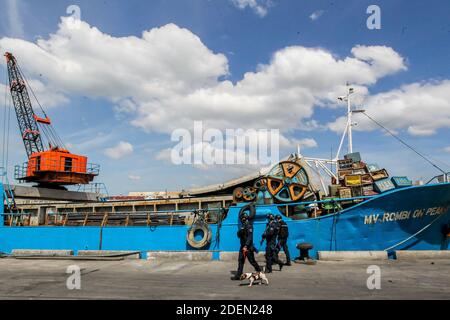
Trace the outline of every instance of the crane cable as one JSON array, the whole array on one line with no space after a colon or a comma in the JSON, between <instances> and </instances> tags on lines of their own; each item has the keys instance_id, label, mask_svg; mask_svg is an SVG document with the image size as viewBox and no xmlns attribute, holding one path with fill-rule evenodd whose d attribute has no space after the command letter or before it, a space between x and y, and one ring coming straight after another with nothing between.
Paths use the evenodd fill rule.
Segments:
<instances>
[{"instance_id":1,"label":"crane cable","mask_svg":"<svg viewBox=\"0 0 450 320\"><path fill-rule=\"evenodd\" d=\"M4 172L2 175L2 183L4 183L5 177L7 174L9 162L9 150L10 122L11 110L10 99L8 99L8 89L7 85L8 81L8 74L6 69L5 78L5 92L4 113L3 126L2 149L2 165Z\"/></svg>"},{"instance_id":2,"label":"crane cable","mask_svg":"<svg viewBox=\"0 0 450 320\"><path fill-rule=\"evenodd\" d=\"M6 111L7 105L7 85L6 87L7 81L7 75L6 73L5 86L5 97L4 101L5 101L4 105L3 124L2 144L2 160L1 167L4 167L5 165L5 148L6 128L6 119L7 109ZM1 175L2 185L4 182L4 175L3 174ZM2 169L6 171L6 168L4 168Z\"/></svg>"},{"instance_id":3,"label":"crane cable","mask_svg":"<svg viewBox=\"0 0 450 320\"><path fill-rule=\"evenodd\" d=\"M427 157L421 153L404 141L403 140L388 129L371 117L365 112L359 112L365 115L368 119L372 121L387 132L389 134L401 143L407 147L430 164L435 168L445 175L448 173L446 172L433 162Z\"/></svg>"}]
</instances>

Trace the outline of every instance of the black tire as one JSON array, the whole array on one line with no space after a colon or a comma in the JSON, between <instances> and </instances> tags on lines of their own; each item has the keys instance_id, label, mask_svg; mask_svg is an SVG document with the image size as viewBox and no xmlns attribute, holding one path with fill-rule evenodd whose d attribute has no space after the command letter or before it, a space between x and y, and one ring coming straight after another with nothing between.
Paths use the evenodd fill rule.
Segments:
<instances>
[{"instance_id":1,"label":"black tire","mask_svg":"<svg viewBox=\"0 0 450 320\"><path fill-rule=\"evenodd\" d=\"M249 220L253 220L256 214L256 209L254 204L251 203L244 206L240 209L239 216L239 218L240 220L245 211L250 211L248 218Z\"/></svg>"}]
</instances>

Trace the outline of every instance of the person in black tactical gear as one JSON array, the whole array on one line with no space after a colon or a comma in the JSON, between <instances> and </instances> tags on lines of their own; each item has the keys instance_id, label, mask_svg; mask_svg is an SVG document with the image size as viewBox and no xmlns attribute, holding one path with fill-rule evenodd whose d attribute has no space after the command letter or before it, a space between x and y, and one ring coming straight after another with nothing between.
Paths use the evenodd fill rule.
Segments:
<instances>
[{"instance_id":1,"label":"person in black tactical gear","mask_svg":"<svg viewBox=\"0 0 450 320\"><path fill-rule=\"evenodd\" d=\"M256 261L254 255L256 249L253 244L253 226L252 221L255 214L255 208L253 203L242 208L240 214L241 225L237 234L240 240L240 246L238 262L238 270L232 280L239 280L243 272L244 265L246 258L255 269L257 272L261 272L261 268ZM247 210L251 211L249 216L243 212Z\"/></svg>"},{"instance_id":2,"label":"person in black tactical gear","mask_svg":"<svg viewBox=\"0 0 450 320\"><path fill-rule=\"evenodd\" d=\"M272 264L275 263L279 265L280 271L282 270L283 264L278 258L277 245L278 225L272 214L267 215L268 221L266 228L262 236L261 245L266 240L266 251L265 255L266 261L266 273L272 273Z\"/></svg>"},{"instance_id":3,"label":"person in black tactical gear","mask_svg":"<svg viewBox=\"0 0 450 320\"><path fill-rule=\"evenodd\" d=\"M289 236L289 232L287 223L282 219L281 215L276 215L276 219L279 225L278 243L277 246L278 251L283 250L286 256L286 261L285 265L287 266L291 266L289 249L288 248L287 244L287 240Z\"/></svg>"}]
</instances>

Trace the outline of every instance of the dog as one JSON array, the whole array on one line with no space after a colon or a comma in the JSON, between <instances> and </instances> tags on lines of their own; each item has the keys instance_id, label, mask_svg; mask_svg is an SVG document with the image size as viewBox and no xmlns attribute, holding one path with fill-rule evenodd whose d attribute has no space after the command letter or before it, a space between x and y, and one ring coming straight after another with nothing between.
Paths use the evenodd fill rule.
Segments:
<instances>
[{"instance_id":1,"label":"dog","mask_svg":"<svg viewBox=\"0 0 450 320\"><path fill-rule=\"evenodd\" d=\"M243 273L240 278L241 281L248 279L250 281L249 286L250 287L252 286L255 281L259 281L259 284L263 284L264 281L266 285L269 285L269 282L264 272L255 272L253 273Z\"/></svg>"}]
</instances>

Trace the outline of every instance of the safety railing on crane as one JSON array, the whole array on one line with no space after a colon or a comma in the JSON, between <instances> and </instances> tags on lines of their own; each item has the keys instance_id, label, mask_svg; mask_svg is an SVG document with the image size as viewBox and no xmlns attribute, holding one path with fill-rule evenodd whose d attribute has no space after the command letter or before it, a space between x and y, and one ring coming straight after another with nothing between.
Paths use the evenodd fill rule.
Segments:
<instances>
[{"instance_id":1,"label":"safety railing on crane","mask_svg":"<svg viewBox=\"0 0 450 320\"><path fill-rule=\"evenodd\" d=\"M88 163L80 163L76 162L69 163L63 160L44 159L39 161L30 161L26 162L21 165L16 165L14 169L14 178L17 180L21 180L35 173L42 172L74 173L85 174L98 175L100 170L100 165L96 164Z\"/></svg>"}]
</instances>

